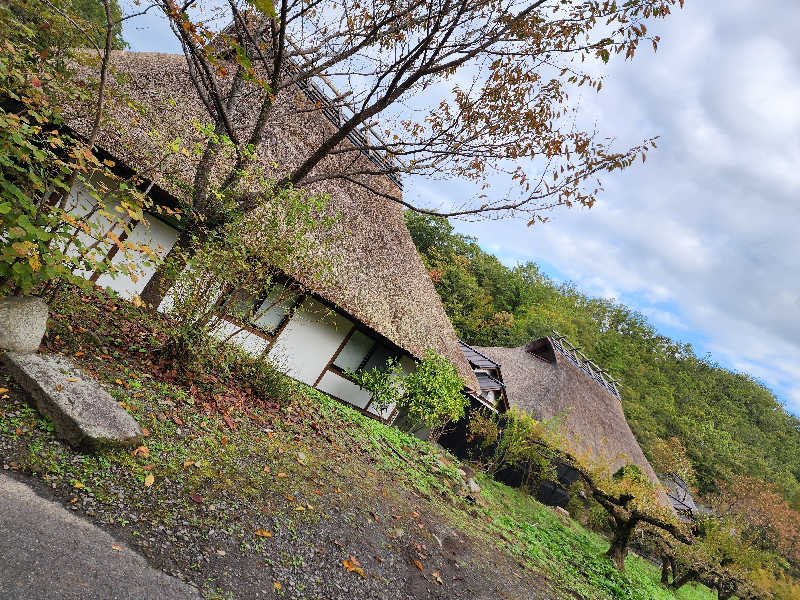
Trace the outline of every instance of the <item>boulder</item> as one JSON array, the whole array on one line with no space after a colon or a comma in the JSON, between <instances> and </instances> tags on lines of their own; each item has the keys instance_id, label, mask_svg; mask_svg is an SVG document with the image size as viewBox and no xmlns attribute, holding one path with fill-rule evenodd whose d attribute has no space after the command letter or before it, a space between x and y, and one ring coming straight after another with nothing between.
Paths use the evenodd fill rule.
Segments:
<instances>
[{"instance_id":1,"label":"boulder","mask_svg":"<svg viewBox=\"0 0 800 600\"><path fill-rule=\"evenodd\" d=\"M46 331L48 312L47 305L41 298L29 296L13 296L0 299L0 347L13 352L24 353L31 353L36 352Z\"/></svg>"},{"instance_id":2,"label":"boulder","mask_svg":"<svg viewBox=\"0 0 800 600\"><path fill-rule=\"evenodd\" d=\"M98 382L88 377L67 358L63 356L13 353L4 354L3 360L10 374L28 392L32 404L39 412L52 420L56 436L74 447L92 449L106 445L134 445L139 443L142 437L142 430L132 416L123 409Z\"/></svg>"},{"instance_id":3,"label":"boulder","mask_svg":"<svg viewBox=\"0 0 800 600\"><path fill-rule=\"evenodd\" d=\"M569 512L565 508L558 506L553 507L553 511L562 523L567 524L571 523L571 517Z\"/></svg>"},{"instance_id":4,"label":"boulder","mask_svg":"<svg viewBox=\"0 0 800 600\"><path fill-rule=\"evenodd\" d=\"M474 495L479 494L481 490L480 486L475 481L472 477L465 482L470 493Z\"/></svg>"}]
</instances>

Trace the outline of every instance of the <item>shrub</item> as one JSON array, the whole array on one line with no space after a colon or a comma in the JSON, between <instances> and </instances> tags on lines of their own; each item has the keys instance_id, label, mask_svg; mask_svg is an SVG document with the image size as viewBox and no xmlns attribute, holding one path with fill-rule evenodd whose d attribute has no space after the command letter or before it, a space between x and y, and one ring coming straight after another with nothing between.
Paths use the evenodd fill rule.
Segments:
<instances>
[{"instance_id":1,"label":"shrub","mask_svg":"<svg viewBox=\"0 0 800 600\"><path fill-rule=\"evenodd\" d=\"M85 278L92 273L127 274L136 279L136 263L157 261L157 254L146 245L122 241L134 225L144 219L144 209L153 209L146 193L138 191L136 175L124 179L115 173L113 161L96 157L90 143L70 134L64 123L61 107L92 104L98 118L105 112L85 82L77 81L66 66L77 59L68 48L58 47L63 41L56 32L49 37L44 28L33 24L43 23L26 3L13 1L0 6L0 37L5 41L0 48L0 211L0 238L4 242L0 251L0 294L41 294L65 281L87 288L93 284ZM59 15L48 13L54 20L47 19L48 31L57 32L70 29L69 23ZM87 191L87 198L77 198L72 190L77 182ZM111 260L113 247L117 258Z\"/></svg>"},{"instance_id":2,"label":"shrub","mask_svg":"<svg viewBox=\"0 0 800 600\"><path fill-rule=\"evenodd\" d=\"M172 317L173 327L162 353L185 364L197 359L202 352L217 354L211 335L216 333L222 343L230 340L272 309L286 305L305 290L303 284L283 279L282 274L287 272L302 273L305 281L322 282L331 266L327 245L333 238L331 232L336 219L324 214L328 198L291 188L273 189L271 182L258 182L259 188L248 192L260 197L259 205L251 212L230 217L224 226L206 233L203 239L195 238L187 248L178 248L170 254L165 270L168 280L173 283L161 307ZM236 325L222 335L223 320Z\"/></svg>"},{"instance_id":3,"label":"shrub","mask_svg":"<svg viewBox=\"0 0 800 600\"><path fill-rule=\"evenodd\" d=\"M406 431L428 430L428 440L435 441L440 437L449 423L460 420L464 416L468 401L463 392L464 384L455 367L439 354L429 349L422 360L418 362L414 371L407 374L396 359L389 359L384 368L348 373L359 385L373 394L373 402L382 410L396 404L400 414L397 424Z\"/></svg>"}]
</instances>

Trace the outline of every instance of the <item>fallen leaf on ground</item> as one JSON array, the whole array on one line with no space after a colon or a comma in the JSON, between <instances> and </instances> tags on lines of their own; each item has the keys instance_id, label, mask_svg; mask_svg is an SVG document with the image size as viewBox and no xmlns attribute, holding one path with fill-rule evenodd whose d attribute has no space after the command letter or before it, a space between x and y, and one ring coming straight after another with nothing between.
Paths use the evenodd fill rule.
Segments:
<instances>
[{"instance_id":1,"label":"fallen leaf on ground","mask_svg":"<svg viewBox=\"0 0 800 600\"><path fill-rule=\"evenodd\" d=\"M440 584L443 585L443 582L438 572L438 571L432 573L432 577Z\"/></svg>"},{"instance_id":2,"label":"fallen leaf on ground","mask_svg":"<svg viewBox=\"0 0 800 600\"><path fill-rule=\"evenodd\" d=\"M6 393L10 390L7 388L0 388L0 394L5 393Z\"/></svg>"},{"instance_id":3,"label":"fallen leaf on ground","mask_svg":"<svg viewBox=\"0 0 800 600\"><path fill-rule=\"evenodd\" d=\"M122 551L122 547L116 544L112 544L112 549L118 552Z\"/></svg>"},{"instance_id":4,"label":"fallen leaf on ground","mask_svg":"<svg viewBox=\"0 0 800 600\"><path fill-rule=\"evenodd\" d=\"M275 581L274 580L273 585L275 591L279 591L282 589L282 585L279 582Z\"/></svg>"},{"instance_id":5,"label":"fallen leaf on ground","mask_svg":"<svg viewBox=\"0 0 800 600\"><path fill-rule=\"evenodd\" d=\"M73 497L69 502L71 504L77 503L78 499L77 497Z\"/></svg>"},{"instance_id":6,"label":"fallen leaf on ground","mask_svg":"<svg viewBox=\"0 0 800 600\"><path fill-rule=\"evenodd\" d=\"M266 465L265 465L263 469L263 472L269 474L271 471L270 467Z\"/></svg>"},{"instance_id":7,"label":"fallen leaf on ground","mask_svg":"<svg viewBox=\"0 0 800 600\"><path fill-rule=\"evenodd\" d=\"M77 378L71 377L66 377L65 381L66 380L68 382L77 382L78 380Z\"/></svg>"},{"instance_id":8,"label":"fallen leaf on ground","mask_svg":"<svg viewBox=\"0 0 800 600\"><path fill-rule=\"evenodd\" d=\"M80 489L85 487L84 484L79 481L77 481L73 483L73 487L77 489Z\"/></svg>"},{"instance_id":9,"label":"fallen leaf on ground","mask_svg":"<svg viewBox=\"0 0 800 600\"><path fill-rule=\"evenodd\" d=\"M254 533L255 535L259 537L263 537L267 538L272 537L272 533L264 529L257 529Z\"/></svg>"},{"instance_id":10,"label":"fallen leaf on ground","mask_svg":"<svg viewBox=\"0 0 800 600\"><path fill-rule=\"evenodd\" d=\"M118 378L116 380L115 378L115 383L119 385L124 385L122 380Z\"/></svg>"},{"instance_id":11,"label":"fallen leaf on ground","mask_svg":"<svg viewBox=\"0 0 800 600\"><path fill-rule=\"evenodd\" d=\"M297 511L305 511L306 509L306 507L301 505L299 505L295 507L296 512Z\"/></svg>"},{"instance_id":12,"label":"fallen leaf on ground","mask_svg":"<svg viewBox=\"0 0 800 600\"><path fill-rule=\"evenodd\" d=\"M288 476L288 474L284 472L279 472L277 475L277 477L282 478L287 478Z\"/></svg>"},{"instance_id":13,"label":"fallen leaf on ground","mask_svg":"<svg viewBox=\"0 0 800 600\"><path fill-rule=\"evenodd\" d=\"M142 428L142 433L143 437L149 437L150 435L150 431L146 428Z\"/></svg>"},{"instance_id":14,"label":"fallen leaf on ground","mask_svg":"<svg viewBox=\"0 0 800 600\"><path fill-rule=\"evenodd\" d=\"M414 558L413 563L420 571L423 571L424 569L422 564L419 560L415 559Z\"/></svg>"},{"instance_id":15,"label":"fallen leaf on ground","mask_svg":"<svg viewBox=\"0 0 800 600\"><path fill-rule=\"evenodd\" d=\"M183 466L185 468L189 467L194 465L195 463L194 461L186 460L188 461L184 461Z\"/></svg>"},{"instance_id":16,"label":"fallen leaf on ground","mask_svg":"<svg viewBox=\"0 0 800 600\"><path fill-rule=\"evenodd\" d=\"M343 565L348 572L354 572L359 574L363 578L365 578L365 573L361 566L359 562L355 557L351 555L348 559L343 559Z\"/></svg>"},{"instance_id":17,"label":"fallen leaf on ground","mask_svg":"<svg viewBox=\"0 0 800 600\"><path fill-rule=\"evenodd\" d=\"M144 484L145 487L149 487L153 485L155 479L153 474L151 473L150 473L145 477Z\"/></svg>"},{"instance_id":18,"label":"fallen leaf on ground","mask_svg":"<svg viewBox=\"0 0 800 600\"><path fill-rule=\"evenodd\" d=\"M153 464L149 464L141 467L143 470L148 471L152 470L153 469L155 465Z\"/></svg>"},{"instance_id":19,"label":"fallen leaf on ground","mask_svg":"<svg viewBox=\"0 0 800 600\"><path fill-rule=\"evenodd\" d=\"M146 457L150 456L150 452L148 448L147 447L142 445L142 446L137 447L136 449L132 451L132 455L137 456L141 456Z\"/></svg>"},{"instance_id":20,"label":"fallen leaf on ground","mask_svg":"<svg viewBox=\"0 0 800 600\"><path fill-rule=\"evenodd\" d=\"M182 425L183 423L181 419L177 416L173 416L172 418L173 422L177 425Z\"/></svg>"},{"instance_id":21,"label":"fallen leaf on ground","mask_svg":"<svg viewBox=\"0 0 800 600\"><path fill-rule=\"evenodd\" d=\"M190 494L190 497L194 502L199 503L203 503L205 499L201 496L197 494Z\"/></svg>"},{"instance_id":22,"label":"fallen leaf on ground","mask_svg":"<svg viewBox=\"0 0 800 600\"><path fill-rule=\"evenodd\" d=\"M313 490L313 493L319 496L322 496L323 494L324 493L320 490L316 489L317 490Z\"/></svg>"}]
</instances>

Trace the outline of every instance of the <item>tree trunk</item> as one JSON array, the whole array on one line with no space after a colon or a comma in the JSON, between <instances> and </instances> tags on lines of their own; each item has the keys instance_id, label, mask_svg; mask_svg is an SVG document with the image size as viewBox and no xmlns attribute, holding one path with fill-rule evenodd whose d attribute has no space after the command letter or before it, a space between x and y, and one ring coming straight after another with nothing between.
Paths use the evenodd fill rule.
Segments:
<instances>
[{"instance_id":1,"label":"tree trunk","mask_svg":"<svg viewBox=\"0 0 800 600\"><path fill-rule=\"evenodd\" d=\"M614 564L618 570L625 572L625 559L627 555L629 542L633 532L638 522L638 519L632 519L625 521L615 519L616 527L609 549L605 554Z\"/></svg>"},{"instance_id":2,"label":"tree trunk","mask_svg":"<svg viewBox=\"0 0 800 600\"><path fill-rule=\"evenodd\" d=\"M673 581L670 587L674 589L680 589L684 585L696 579L698 572L694 570L688 569L683 575L678 578L675 572L673 572Z\"/></svg>"},{"instance_id":3,"label":"tree trunk","mask_svg":"<svg viewBox=\"0 0 800 600\"><path fill-rule=\"evenodd\" d=\"M181 252L187 250L191 243L192 238L191 233L191 228L187 227L179 235L178 239L159 265L150 280L148 281L140 295L140 299L147 304L152 305L154 309L159 306L173 282L170 281L167 273L167 265L168 261L177 259Z\"/></svg>"},{"instance_id":4,"label":"tree trunk","mask_svg":"<svg viewBox=\"0 0 800 600\"><path fill-rule=\"evenodd\" d=\"M669 557L665 555L662 558L661 579L661 583L666 586L670 585L669 584L670 573L672 565ZM672 573L673 580L675 576L674 570Z\"/></svg>"},{"instance_id":5,"label":"tree trunk","mask_svg":"<svg viewBox=\"0 0 800 600\"><path fill-rule=\"evenodd\" d=\"M716 586L718 594L718 600L728 600L733 597L737 590L738 586L736 582L728 580L722 579Z\"/></svg>"}]
</instances>

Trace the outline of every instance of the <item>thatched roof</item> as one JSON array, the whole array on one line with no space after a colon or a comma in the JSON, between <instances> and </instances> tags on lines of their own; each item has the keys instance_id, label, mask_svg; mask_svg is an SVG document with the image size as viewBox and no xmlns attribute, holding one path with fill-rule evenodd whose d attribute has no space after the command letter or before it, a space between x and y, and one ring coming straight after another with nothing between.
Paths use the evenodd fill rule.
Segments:
<instances>
[{"instance_id":1,"label":"thatched roof","mask_svg":"<svg viewBox=\"0 0 800 600\"><path fill-rule=\"evenodd\" d=\"M638 465L656 485L660 482L640 448L625 418L620 400L566 356L557 350L550 338L543 338L524 346L516 348L477 347L476 350L502 365L503 378L510 403L527 412L542 422L564 416L563 424L567 440L576 454L607 463L612 473L629 462Z\"/></svg>"},{"instance_id":2,"label":"thatched roof","mask_svg":"<svg viewBox=\"0 0 800 600\"><path fill-rule=\"evenodd\" d=\"M333 179L308 185L308 191L330 195L329 210L341 216L337 240L333 249L333 274L325 283L303 281L302 271L288 273L307 284L322 298L418 358L430 347L455 364L468 387L478 390L478 384L457 343L456 335L406 228L400 205L346 181ZM180 137L182 145L189 150L202 139L192 122L206 123L210 120L191 82L183 55L114 51L112 67L125 75L125 83L113 90L127 94L144 108L144 114L115 101L112 116L117 125L103 128L97 144L114 159L154 178L159 187L175 197L181 195L181 183L190 183L194 177L195 155L171 157L155 174L151 165L163 163L153 131L164 143ZM265 138L257 150L259 166L277 177L290 170L333 130L330 121L299 91L279 94L267 125ZM311 174L336 173L346 164L351 168L354 161L365 161L365 169L375 170L373 164L357 150L324 160ZM239 104L234 123L247 132L255 120L261 97L250 88ZM386 194L399 195L398 187L385 177L370 177L369 184ZM90 123L84 108L70 119L70 126L85 135ZM95 69L86 67L86 78L96 78ZM224 77L217 82L225 88Z\"/></svg>"}]
</instances>

